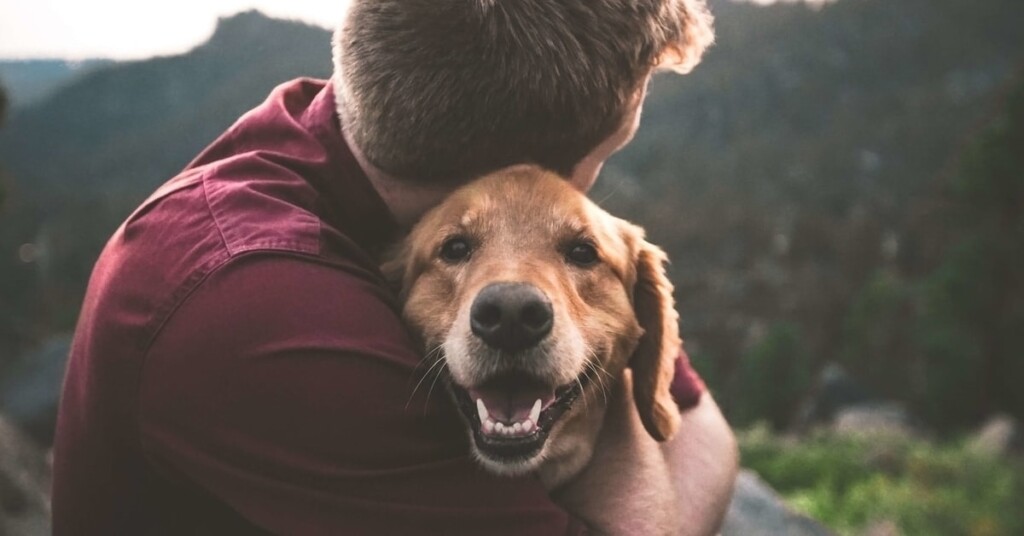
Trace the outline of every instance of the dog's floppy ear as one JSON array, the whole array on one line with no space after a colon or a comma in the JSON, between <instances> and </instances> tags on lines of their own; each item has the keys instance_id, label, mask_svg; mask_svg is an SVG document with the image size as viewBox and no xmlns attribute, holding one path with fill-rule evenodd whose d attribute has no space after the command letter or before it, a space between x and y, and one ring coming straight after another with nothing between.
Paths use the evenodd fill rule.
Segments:
<instances>
[{"instance_id":1,"label":"dog's floppy ear","mask_svg":"<svg viewBox=\"0 0 1024 536\"><path fill-rule=\"evenodd\" d=\"M681 341L678 330L678 317L672 296L673 288L665 273L666 255L661 249L639 238L637 245L636 270L636 281L634 289L634 306L637 319L644 332L630 362L632 370L634 397L641 419L648 433L657 441L665 441L671 438L678 429L680 421L679 409L670 392L675 369L675 362L681 350Z\"/></svg>"},{"instance_id":2,"label":"dog's floppy ear","mask_svg":"<svg viewBox=\"0 0 1024 536\"><path fill-rule=\"evenodd\" d=\"M714 19L707 7L705 0L671 0L666 3L666 9L672 9L678 21L677 33L679 37L675 42L668 45L659 59L657 67L661 69L668 69L683 74L690 72L700 61L706 49L714 43L713 23Z\"/></svg>"}]
</instances>

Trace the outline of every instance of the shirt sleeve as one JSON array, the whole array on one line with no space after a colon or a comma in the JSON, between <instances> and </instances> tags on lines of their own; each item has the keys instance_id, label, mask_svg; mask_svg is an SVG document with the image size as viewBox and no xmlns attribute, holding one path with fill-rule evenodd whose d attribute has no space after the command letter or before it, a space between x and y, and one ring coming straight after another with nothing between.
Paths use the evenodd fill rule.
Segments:
<instances>
[{"instance_id":1,"label":"shirt sleeve","mask_svg":"<svg viewBox=\"0 0 1024 536\"><path fill-rule=\"evenodd\" d=\"M552 502L536 478L495 477L478 468L470 457L466 432L449 397L431 371L418 366L420 358L386 292L359 272L300 258L259 254L236 259L213 273L169 318L149 349L140 386L140 432L146 457L161 470L193 483L261 529L280 534L577 534L585 529Z\"/></svg>"},{"instance_id":2,"label":"shirt sleeve","mask_svg":"<svg viewBox=\"0 0 1024 536\"><path fill-rule=\"evenodd\" d=\"M680 354L676 361L674 378L670 390L680 410L685 411L691 409L697 405L706 389L704 382L693 368L686 351L681 349Z\"/></svg>"}]
</instances>

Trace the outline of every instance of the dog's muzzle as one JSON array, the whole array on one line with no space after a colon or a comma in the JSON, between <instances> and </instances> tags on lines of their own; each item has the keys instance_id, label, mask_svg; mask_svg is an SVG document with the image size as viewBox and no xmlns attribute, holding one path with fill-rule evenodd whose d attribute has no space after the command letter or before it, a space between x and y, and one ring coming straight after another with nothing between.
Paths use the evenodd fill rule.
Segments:
<instances>
[{"instance_id":1,"label":"dog's muzzle","mask_svg":"<svg viewBox=\"0 0 1024 536\"><path fill-rule=\"evenodd\" d=\"M581 394L587 379L584 375L565 385L558 385L535 368L547 352L542 345L552 332L554 321L553 307L547 296L534 285L520 282L495 282L479 291L470 308L470 327L473 334L490 350L473 358L501 360L500 366L494 367L492 373L471 385L451 385L459 406L468 420L479 453L495 461L513 464L527 461L540 453L553 426Z\"/></svg>"}]
</instances>

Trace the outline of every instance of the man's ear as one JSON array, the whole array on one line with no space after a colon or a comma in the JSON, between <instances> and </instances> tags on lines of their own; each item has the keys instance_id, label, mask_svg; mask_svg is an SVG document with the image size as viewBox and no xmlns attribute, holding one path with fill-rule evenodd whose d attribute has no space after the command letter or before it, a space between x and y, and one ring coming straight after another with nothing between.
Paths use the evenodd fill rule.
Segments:
<instances>
[{"instance_id":1,"label":"man's ear","mask_svg":"<svg viewBox=\"0 0 1024 536\"><path fill-rule=\"evenodd\" d=\"M685 74L691 71L700 62L705 50L714 43L713 17L707 7L705 0L671 0L666 3L668 9L672 9L679 22L678 34L680 38L675 42L669 44L663 52L658 62L657 68L672 70L681 74Z\"/></svg>"},{"instance_id":2,"label":"man's ear","mask_svg":"<svg viewBox=\"0 0 1024 536\"><path fill-rule=\"evenodd\" d=\"M673 288L665 274L666 254L659 248L640 239L637 252L636 269L637 276L634 291L634 308L637 319L644 332L630 362L633 378L634 399L641 419L648 433L657 441L665 441L671 438L677 430L681 419L678 407L670 392L675 369L675 363L681 348L681 341L678 330L678 317L672 296Z\"/></svg>"}]
</instances>

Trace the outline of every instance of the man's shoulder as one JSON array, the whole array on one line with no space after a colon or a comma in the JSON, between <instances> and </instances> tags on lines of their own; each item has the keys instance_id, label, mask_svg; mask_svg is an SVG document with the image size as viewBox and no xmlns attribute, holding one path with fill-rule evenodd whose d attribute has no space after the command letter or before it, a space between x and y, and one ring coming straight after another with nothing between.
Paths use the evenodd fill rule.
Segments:
<instances>
[{"instance_id":1,"label":"man's shoulder","mask_svg":"<svg viewBox=\"0 0 1024 536\"><path fill-rule=\"evenodd\" d=\"M291 256L348 268L350 272L372 275L377 269L374 256L369 251L382 246L392 227L388 213L347 149L337 124L330 86L322 82L301 81L280 85L265 102L245 115L200 154L183 172L160 187L125 221L106 246L95 268L83 314L83 327L107 325L102 319L131 319L131 327L145 326L145 339L150 340L172 312L215 271L239 257L260 254ZM119 320L107 327L125 328Z\"/></svg>"},{"instance_id":2,"label":"man's shoulder","mask_svg":"<svg viewBox=\"0 0 1024 536\"><path fill-rule=\"evenodd\" d=\"M99 315L129 311L133 318L145 318L144 329L147 339L152 338L168 317L190 294L198 290L212 274L244 259L249 264L260 258L293 258L300 262L315 263L365 279L374 279L377 269L373 259L341 232L325 222L316 211L317 195L298 178L260 172L258 158L241 158L188 170L162 186L131 215L112 237L98 260L89 290L98 300L86 303L87 308L94 307ZM273 262L282 271L297 264ZM262 294L267 288L253 288L253 292Z\"/></svg>"}]
</instances>

